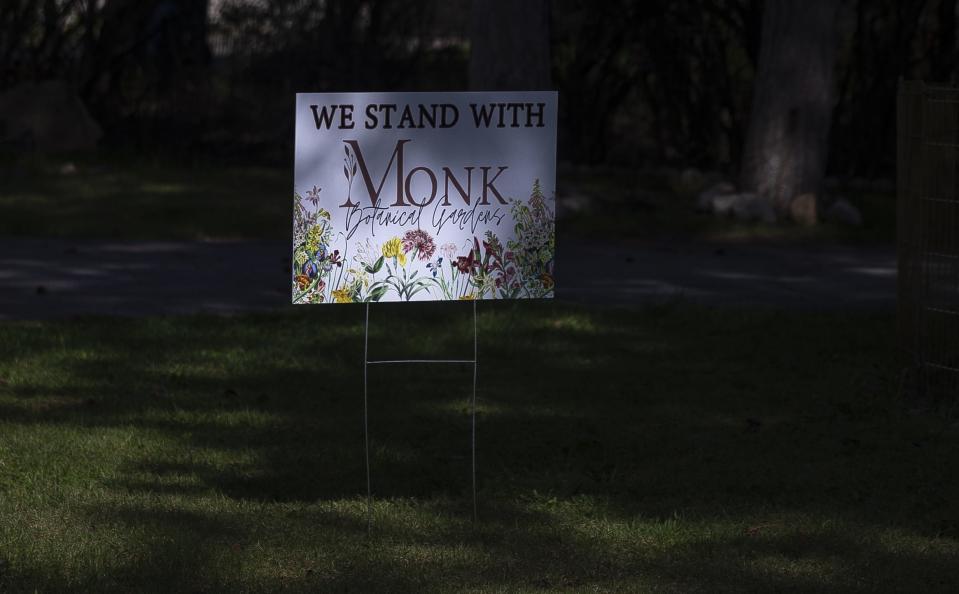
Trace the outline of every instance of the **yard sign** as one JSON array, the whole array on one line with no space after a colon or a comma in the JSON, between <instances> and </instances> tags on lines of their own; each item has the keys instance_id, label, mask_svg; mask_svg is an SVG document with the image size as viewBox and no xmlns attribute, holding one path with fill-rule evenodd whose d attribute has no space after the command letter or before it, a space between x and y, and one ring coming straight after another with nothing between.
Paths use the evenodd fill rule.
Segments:
<instances>
[{"instance_id":1,"label":"yard sign","mask_svg":"<svg viewBox=\"0 0 959 594\"><path fill-rule=\"evenodd\" d=\"M324 303L536 298L553 297L556 117L557 97L555 92L494 92L486 93L384 93L296 94L296 105L292 303Z\"/></svg>"}]
</instances>

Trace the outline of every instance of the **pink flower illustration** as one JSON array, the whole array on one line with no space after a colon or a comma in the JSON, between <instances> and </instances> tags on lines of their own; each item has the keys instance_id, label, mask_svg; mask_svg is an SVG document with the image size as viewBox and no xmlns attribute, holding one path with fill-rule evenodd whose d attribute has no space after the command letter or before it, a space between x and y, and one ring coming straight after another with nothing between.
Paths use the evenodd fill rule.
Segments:
<instances>
[{"instance_id":1,"label":"pink flower illustration","mask_svg":"<svg viewBox=\"0 0 959 594\"><path fill-rule=\"evenodd\" d=\"M403 238L403 251L408 253L416 249L417 257L421 260L427 260L432 257L436 249L433 239L427 232L419 229L407 231Z\"/></svg>"}]
</instances>

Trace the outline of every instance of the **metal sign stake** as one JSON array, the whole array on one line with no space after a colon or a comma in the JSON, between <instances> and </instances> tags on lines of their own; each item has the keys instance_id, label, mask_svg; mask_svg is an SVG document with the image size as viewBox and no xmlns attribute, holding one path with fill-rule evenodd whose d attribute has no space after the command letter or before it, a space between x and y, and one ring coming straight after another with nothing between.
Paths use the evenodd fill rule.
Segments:
<instances>
[{"instance_id":1,"label":"metal sign stake","mask_svg":"<svg viewBox=\"0 0 959 594\"><path fill-rule=\"evenodd\" d=\"M474 350L472 359L413 359L391 360L370 360L368 348L369 336L369 319L370 303L366 302L365 315L364 352L364 368L363 377L364 381L363 400L364 422L365 457L367 493L367 534L371 533L372 521L372 500L368 406L368 369L370 365L399 364L473 364L472 396L470 403L471 427L471 479L472 501L472 521L475 526L478 517L476 471L476 415L477 393L478 359L478 342L477 309L476 300L473 300L473 342Z\"/></svg>"}]
</instances>

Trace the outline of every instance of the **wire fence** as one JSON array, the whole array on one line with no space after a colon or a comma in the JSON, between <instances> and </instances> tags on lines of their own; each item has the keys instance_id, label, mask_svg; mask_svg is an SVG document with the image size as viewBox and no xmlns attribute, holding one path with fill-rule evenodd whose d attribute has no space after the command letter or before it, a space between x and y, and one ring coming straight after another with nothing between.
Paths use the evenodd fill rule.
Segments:
<instances>
[{"instance_id":1,"label":"wire fence","mask_svg":"<svg viewBox=\"0 0 959 594\"><path fill-rule=\"evenodd\" d=\"M898 177L897 181L898 209L898 330L907 370L904 384L913 398L932 403L938 403L959 395L959 185L959 89L930 86L917 81L900 81L898 93Z\"/></svg>"}]
</instances>

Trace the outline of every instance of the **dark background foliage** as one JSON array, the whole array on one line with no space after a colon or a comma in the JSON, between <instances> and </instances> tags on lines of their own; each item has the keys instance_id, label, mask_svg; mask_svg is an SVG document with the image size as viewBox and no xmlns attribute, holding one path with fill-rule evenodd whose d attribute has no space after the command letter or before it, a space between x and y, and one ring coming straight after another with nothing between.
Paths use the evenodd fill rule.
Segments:
<instances>
[{"instance_id":1,"label":"dark background foliage","mask_svg":"<svg viewBox=\"0 0 959 594\"><path fill-rule=\"evenodd\" d=\"M283 162L291 153L291 94L296 91L369 90L452 90L468 88L469 0L294 0L289 2L164 0L9 0L0 4L0 92L30 80L65 79L74 86L106 133L101 147L197 157ZM763 3L759 0L690 0L685 2L616 0L599 4L582 0L555 0L550 9L552 83L561 93L561 158L575 163L653 166L687 166L731 172L739 170L760 43ZM891 177L893 173L896 81L901 77L947 82L954 78L956 60L955 1L843 0L828 170L834 176Z\"/></svg>"}]
</instances>

